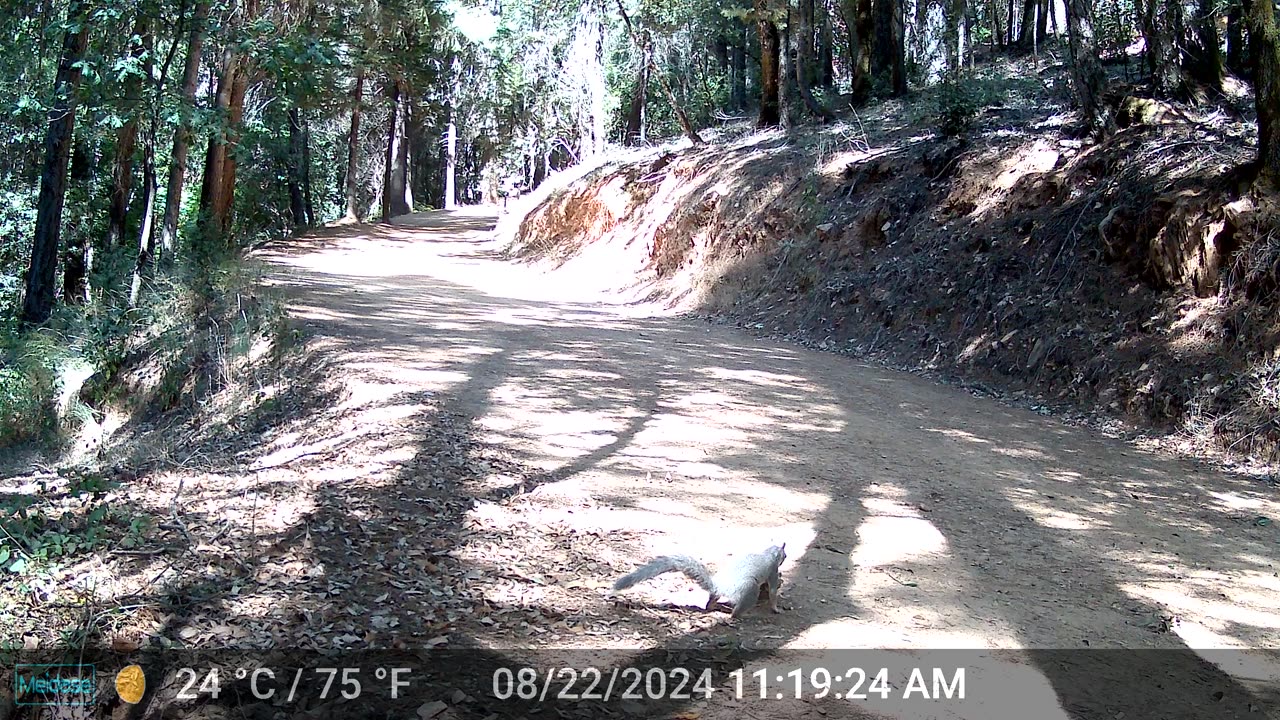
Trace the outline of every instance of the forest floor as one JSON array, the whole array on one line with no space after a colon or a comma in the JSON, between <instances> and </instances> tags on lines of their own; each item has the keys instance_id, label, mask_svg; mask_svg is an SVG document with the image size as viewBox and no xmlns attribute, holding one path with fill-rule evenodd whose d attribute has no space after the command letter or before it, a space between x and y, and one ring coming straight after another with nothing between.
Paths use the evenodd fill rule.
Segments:
<instances>
[{"instance_id":1,"label":"forest floor","mask_svg":"<svg viewBox=\"0 0 1280 720\"><path fill-rule=\"evenodd\" d=\"M1187 649L1280 647L1279 499L1245 477L1225 475L930 380L691 319L610 293L608 273L564 275L504 260L488 209L408 215L392 224L337 227L261 252L307 338L289 373L261 391L256 410L181 449L183 461L149 470L114 491L121 503L154 520L154 532L129 552L99 552L5 596L5 620L31 647L57 642L52 629L90 623L92 640L120 648L490 648L519 657L538 648L627 650L638 655L650 647ZM1217 666L1188 651L1164 666L1108 661L1107 674L1127 690L1085 710L1070 706L1064 686L1080 682L1070 663L1023 661L1017 704L994 697L974 713L935 709L915 717L1145 717L1153 702L1188 708L1214 702L1218 717L1280 717L1280 665ZM610 599L611 581L654 554L677 550L717 560L774 541L787 542L781 614L753 613L730 625L727 613L702 611L705 595L669 575ZM849 704L831 700L782 703L721 698L681 708L681 718L849 716ZM456 699L430 712L482 718L494 708Z\"/></svg>"}]
</instances>

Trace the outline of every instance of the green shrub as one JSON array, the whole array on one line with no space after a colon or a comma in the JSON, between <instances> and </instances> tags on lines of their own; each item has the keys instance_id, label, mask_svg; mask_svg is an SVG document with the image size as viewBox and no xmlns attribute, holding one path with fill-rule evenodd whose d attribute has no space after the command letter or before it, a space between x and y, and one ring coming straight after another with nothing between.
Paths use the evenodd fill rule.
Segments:
<instances>
[{"instance_id":1,"label":"green shrub","mask_svg":"<svg viewBox=\"0 0 1280 720\"><path fill-rule=\"evenodd\" d=\"M58 307L48 329L21 334L15 320L0 325L0 448L30 441L57 443L61 431L72 429L94 412L79 399L83 397L92 406L122 405L129 411L166 410L220 388L230 382L258 338L268 338L274 346L288 343L283 307L271 294L261 291L261 269L217 250L206 253L207 265L185 264L150 277L138 306L131 308L114 297L82 307ZM117 373L132 373L123 381Z\"/></svg>"},{"instance_id":2,"label":"green shrub","mask_svg":"<svg viewBox=\"0 0 1280 720\"><path fill-rule=\"evenodd\" d=\"M60 370L68 357L67 350L55 339L46 333L30 333L22 336L7 331L0 339L0 447L46 436L57 427L57 400Z\"/></svg>"},{"instance_id":3,"label":"green shrub","mask_svg":"<svg viewBox=\"0 0 1280 720\"><path fill-rule=\"evenodd\" d=\"M7 574L22 575L40 571L59 562L93 550L106 547L135 548L145 543L152 526L152 520L132 507L112 499L109 493L118 484L102 476L90 474L71 478L65 487L56 481L52 486L43 480L38 482L38 492L25 495L14 495L0 500L0 578Z\"/></svg>"},{"instance_id":4,"label":"green shrub","mask_svg":"<svg viewBox=\"0 0 1280 720\"><path fill-rule=\"evenodd\" d=\"M971 85L961 82L947 81L938 85L935 91L934 124L943 137L958 137L967 134L971 127L974 119L983 105L983 93Z\"/></svg>"}]
</instances>

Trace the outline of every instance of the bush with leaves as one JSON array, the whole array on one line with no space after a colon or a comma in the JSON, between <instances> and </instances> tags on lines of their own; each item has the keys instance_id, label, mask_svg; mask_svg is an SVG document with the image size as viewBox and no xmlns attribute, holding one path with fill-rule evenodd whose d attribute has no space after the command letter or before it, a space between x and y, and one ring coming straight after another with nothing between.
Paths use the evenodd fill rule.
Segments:
<instances>
[{"instance_id":1,"label":"bush with leaves","mask_svg":"<svg viewBox=\"0 0 1280 720\"><path fill-rule=\"evenodd\" d=\"M944 138L958 137L966 135L983 104L981 91L968 83L953 81L946 81L937 86L935 91L934 114L934 125Z\"/></svg>"},{"instance_id":2,"label":"bush with leaves","mask_svg":"<svg viewBox=\"0 0 1280 720\"><path fill-rule=\"evenodd\" d=\"M68 349L48 333L31 333L22 335L6 331L0 339L0 448L20 442L45 436L56 427L57 413L56 405L60 370L68 355Z\"/></svg>"}]
</instances>

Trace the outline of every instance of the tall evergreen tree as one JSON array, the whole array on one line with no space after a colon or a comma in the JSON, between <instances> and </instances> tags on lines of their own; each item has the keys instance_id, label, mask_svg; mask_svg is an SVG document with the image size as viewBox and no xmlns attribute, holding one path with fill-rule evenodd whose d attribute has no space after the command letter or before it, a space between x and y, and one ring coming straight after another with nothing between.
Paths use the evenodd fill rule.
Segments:
<instances>
[{"instance_id":1,"label":"tall evergreen tree","mask_svg":"<svg viewBox=\"0 0 1280 720\"><path fill-rule=\"evenodd\" d=\"M36 219L22 315L23 323L37 325L47 322L53 311L62 218L66 192L67 172L71 154L77 107L77 93L82 75L82 61L85 53L89 29L87 3L82 0L71 0L67 7L61 54L56 75L46 131Z\"/></svg>"}]
</instances>

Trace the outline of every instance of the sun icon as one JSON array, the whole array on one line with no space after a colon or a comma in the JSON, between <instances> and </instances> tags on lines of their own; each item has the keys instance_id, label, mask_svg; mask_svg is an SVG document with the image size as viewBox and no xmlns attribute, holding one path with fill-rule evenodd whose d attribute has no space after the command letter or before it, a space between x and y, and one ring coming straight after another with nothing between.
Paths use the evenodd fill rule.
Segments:
<instances>
[{"instance_id":1,"label":"sun icon","mask_svg":"<svg viewBox=\"0 0 1280 720\"><path fill-rule=\"evenodd\" d=\"M145 692L146 685L145 676L142 670L138 665L134 664L125 667L118 672L115 679L115 685L118 696L127 703L136 704L141 700Z\"/></svg>"}]
</instances>

